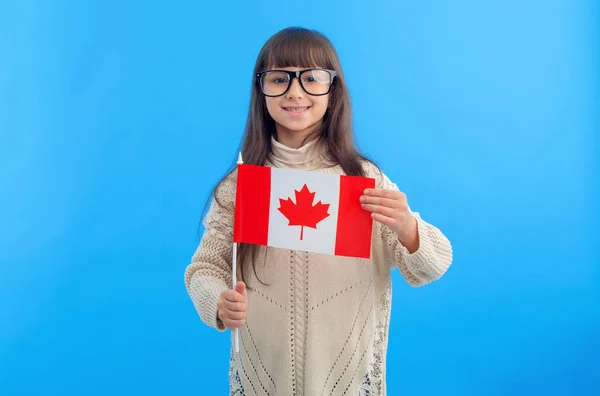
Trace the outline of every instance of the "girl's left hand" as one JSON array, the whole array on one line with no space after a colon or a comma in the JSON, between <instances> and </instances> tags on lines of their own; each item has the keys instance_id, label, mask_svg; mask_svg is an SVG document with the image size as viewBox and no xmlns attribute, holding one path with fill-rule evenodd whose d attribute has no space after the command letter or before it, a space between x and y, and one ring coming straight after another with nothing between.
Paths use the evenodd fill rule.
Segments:
<instances>
[{"instance_id":1,"label":"girl's left hand","mask_svg":"<svg viewBox=\"0 0 600 396\"><path fill-rule=\"evenodd\" d=\"M400 191L387 189L366 189L360 199L363 209L372 212L371 217L375 220L386 225L397 234L400 241L406 246L414 246L415 242L418 243L418 235L417 220L410 210L407 201L406 195Z\"/></svg>"}]
</instances>

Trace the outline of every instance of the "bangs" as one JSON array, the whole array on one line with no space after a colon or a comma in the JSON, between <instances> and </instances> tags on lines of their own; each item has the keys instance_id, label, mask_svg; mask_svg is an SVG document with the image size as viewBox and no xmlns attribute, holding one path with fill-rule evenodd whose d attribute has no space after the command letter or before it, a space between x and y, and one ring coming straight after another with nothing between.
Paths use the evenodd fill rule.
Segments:
<instances>
[{"instance_id":1,"label":"bangs","mask_svg":"<svg viewBox=\"0 0 600 396\"><path fill-rule=\"evenodd\" d=\"M269 45L265 46L265 51L259 66L263 70L275 68L292 67L312 68L315 67L335 69L334 60L336 56L335 51L326 39L316 32L303 29L288 29L281 34L274 37Z\"/></svg>"}]
</instances>

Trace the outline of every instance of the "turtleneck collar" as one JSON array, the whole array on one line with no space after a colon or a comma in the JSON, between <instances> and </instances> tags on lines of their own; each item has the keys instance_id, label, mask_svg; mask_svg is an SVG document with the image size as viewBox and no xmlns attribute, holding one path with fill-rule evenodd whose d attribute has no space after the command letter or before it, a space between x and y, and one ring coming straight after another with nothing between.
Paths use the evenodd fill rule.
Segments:
<instances>
[{"instance_id":1,"label":"turtleneck collar","mask_svg":"<svg viewBox=\"0 0 600 396\"><path fill-rule=\"evenodd\" d=\"M270 162L275 166L280 167L302 169L308 170L315 169L324 165L324 161L325 145L321 138L317 138L310 141L301 147L296 149L284 145L276 140L274 136L271 136L271 152L269 158Z\"/></svg>"}]
</instances>

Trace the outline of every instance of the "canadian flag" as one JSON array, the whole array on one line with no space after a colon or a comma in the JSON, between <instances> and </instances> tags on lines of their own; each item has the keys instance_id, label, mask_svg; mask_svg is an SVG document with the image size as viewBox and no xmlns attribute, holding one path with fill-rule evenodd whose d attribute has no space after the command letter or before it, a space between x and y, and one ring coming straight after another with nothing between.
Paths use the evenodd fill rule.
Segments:
<instances>
[{"instance_id":1,"label":"canadian flag","mask_svg":"<svg viewBox=\"0 0 600 396\"><path fill-rule=\"evenodd\" d=\"M239 164L238 169L234 226L234 242L254 244L342 256L370 258L372 220L368 211L362 209L359 199L365 188L374 188L375 180L371 178L323 173L243 164Z\"/></svg>"}]
</instances>

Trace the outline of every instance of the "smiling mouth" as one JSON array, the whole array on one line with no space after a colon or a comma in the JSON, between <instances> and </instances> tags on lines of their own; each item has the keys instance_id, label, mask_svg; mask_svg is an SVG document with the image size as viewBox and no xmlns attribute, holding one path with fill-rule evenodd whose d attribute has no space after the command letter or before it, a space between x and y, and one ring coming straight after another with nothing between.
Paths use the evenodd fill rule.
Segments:
<instances>
[{"instance_id":1,"label":"smiling mouth","mask_svg":"<svg viewBox=\"0 0 600 396\"><path fill-rule=\"evenodd\" d=\"M283 107L283 109L289 112L299 113L304 112L310 108L310 106L307 106L303 107Z\"/></svg>"}]
</instances>

